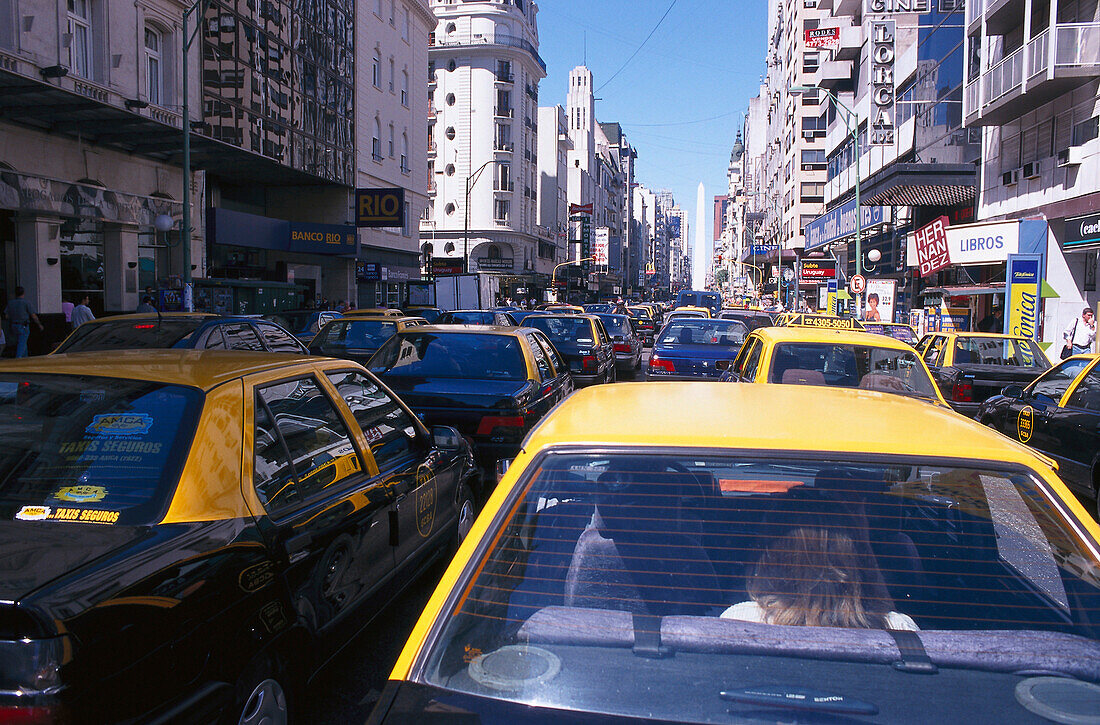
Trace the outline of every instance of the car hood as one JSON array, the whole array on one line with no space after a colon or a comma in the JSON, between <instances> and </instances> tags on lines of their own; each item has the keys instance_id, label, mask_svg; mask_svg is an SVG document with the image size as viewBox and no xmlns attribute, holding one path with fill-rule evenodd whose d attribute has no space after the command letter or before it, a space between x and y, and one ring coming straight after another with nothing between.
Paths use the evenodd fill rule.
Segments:
<instances>
[{"instance_id":1,"label":"car hood","mask_svg":"<svg viewBox=\"0 0 1100 725\"><path fill-rule=\"evenodd\" d=\"M0 600L19 602L47 584L96 560L115 551L129 546L148 537L149 527L42 522L3 521L0 525L0 549L4 554L0 559Z\"/></svg>"}]
</instances>

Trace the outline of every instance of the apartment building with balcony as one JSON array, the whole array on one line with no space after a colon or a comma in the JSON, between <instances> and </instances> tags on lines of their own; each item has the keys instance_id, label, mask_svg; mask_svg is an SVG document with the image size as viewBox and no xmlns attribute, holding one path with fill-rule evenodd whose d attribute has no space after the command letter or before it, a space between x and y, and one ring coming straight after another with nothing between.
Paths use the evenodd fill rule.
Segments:
<instances>
[{"instance_id":1,"label":"apartment building with balcony","mask_svg":"<svg viewBox=\"0 0 1100 725\"><path fill-rule=\"evenodd\" d=\"M538 227L538 86L547 69L538 52L537 4L528 0L486 0L458 3L432 0L431 8L439 22L429 44L429 71L432 114L429 119L429 175L435 180L421 225L422 236L432 237L432 256L446 267L464 263L469 271L495 272L501 276L503 297L531 296L529 289L544 289L549 281L536 274L540 238Z\"/></svg>"},{"instance_id":2,"label":"apartment building with balcony","mask_svg":"<svg viewBox=\"0 0 1100 725\"><path fill-rule=\"evenodd\" d=\"M983 220L1046 219L1045 279L1058 297L1048 296L1043 307L1043 340L1060 345L1061 332L1087 305L1094 307L1100 300L1096 286L1100 230L1100 9L1097 0L978 0L967 4L966 29L968 48L963 112L966 125L980 130L982 147L978 217Z\"/></svg>"},{"instance_id":3,"label":"apartment building with balcony","mask_svg":"<svg viewBox=\"0 0 1100 725\"><path fill-rule=\"evenodd\" d=\"M863 216L860 273L897 282L896 312L923 305L922 290L971 287L995 277L998 270L952 267L922 281L910 274L906 257L907 233L945 214L955 223L973 221L977 196L976 165L980 149L976 132L965 128L962 119L963 72L965 55L964 13L960 3L929 3L926 11L866 15L862 3L826 0L820 6L830 11L819 27L838 29L837 47L824 51L820 85L839 98L839 106L826 97L815 100L824 111L826 172L825 207L830 214L811 224L806 251L835 253L845 277L856 273L854 212L857 175ZM874 112L871 58L875 21L893 22L893 143L873 144L868 129ZM830 232L820 233L840 211L852 222L833 226ZM874 249L882 256L875 263L866 256ZM858 129L859 164L852 129Z\"/></svg>"},{"instance_id":4,"label":"apartment building with balcony","mask_svg":"<svg viewBox=\"0 0 1100 725\"><path fill-rule=\"evenodd\" d=\"M568 156L573 147L565 109L558 105L538 108L538 126L542 131L538 137L538 161L537 168L538 190L538 206L537 225L540 238L535 271L552 276L554 267L567 259L569 226L568 213Z\"/></svg>"}]
</instances>

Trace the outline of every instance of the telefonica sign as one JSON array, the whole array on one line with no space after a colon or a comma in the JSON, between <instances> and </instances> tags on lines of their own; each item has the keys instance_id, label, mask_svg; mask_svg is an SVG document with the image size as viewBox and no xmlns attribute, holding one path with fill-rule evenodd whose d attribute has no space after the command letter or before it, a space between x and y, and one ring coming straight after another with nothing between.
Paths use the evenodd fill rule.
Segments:
<instances>
[{"instance_id":1,"label":"telefonica sign","mask_svg":"<svg viewBox=\"0 0 1100 725\"><path fill-rule=\"evenodd\" d=\"M856 228L856 206L854 199L819 217L805 227L805 250L807 251L824 246L833 242L855 234ZM862 219L861 228L865 230L883 223L888 219L888 208L880 206L862 206Z\"/></svg>"}]
</instances>

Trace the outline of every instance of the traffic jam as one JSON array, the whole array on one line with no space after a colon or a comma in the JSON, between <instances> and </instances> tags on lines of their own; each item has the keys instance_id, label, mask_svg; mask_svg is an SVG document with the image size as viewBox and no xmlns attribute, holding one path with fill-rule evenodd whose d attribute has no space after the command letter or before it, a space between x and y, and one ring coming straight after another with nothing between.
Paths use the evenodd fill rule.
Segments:
<instances>
[{"instance_id":1,"label":"traffic jam","mask_svg":"<svg viewBox=\"0 0 1100 725\"><path fill-rule=\"evenodd\" d=\"M1100 711L1100 531L1096 521L1100 459L1100 355L1075 353L1055 363L1030 338L995 333L935 332L919 338L909 326L727 305L718 292L683 290L676 299L449 310L434 307L282 312L269 318L156 312L100 318L80 325L49 355L0 362L0 407L5 434L0 525L0 723L212 722L273 723L322 721L310 693L340 653L386 637L404 648L384 663L385 682L366 697L372 723L689 721L694 722L895 722L918 710L929 723L979 719L1092 723ZM417 582L434 590L411 628L385 632L379 624Z\"/></svg>"}]
</instances>

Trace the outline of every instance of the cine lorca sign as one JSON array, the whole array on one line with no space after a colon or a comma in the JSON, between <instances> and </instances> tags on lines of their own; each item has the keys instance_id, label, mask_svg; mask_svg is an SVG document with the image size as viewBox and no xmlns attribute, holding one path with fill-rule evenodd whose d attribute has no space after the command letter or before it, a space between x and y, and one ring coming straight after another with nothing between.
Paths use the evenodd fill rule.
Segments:
<instances>
[{"instance_id":1,"label":"cine lorca sign","mask_svg":"<svg viewBox=\"0 0 1100 725\"><path fill-rule=\"evenodd\" d=\"M871 22L871 100L872 104L869 142L871 146L893 146L895 142L895 83L894 68L896 55L895 38L895 20L876 20Z\"/></svg>"}]
</instances>

